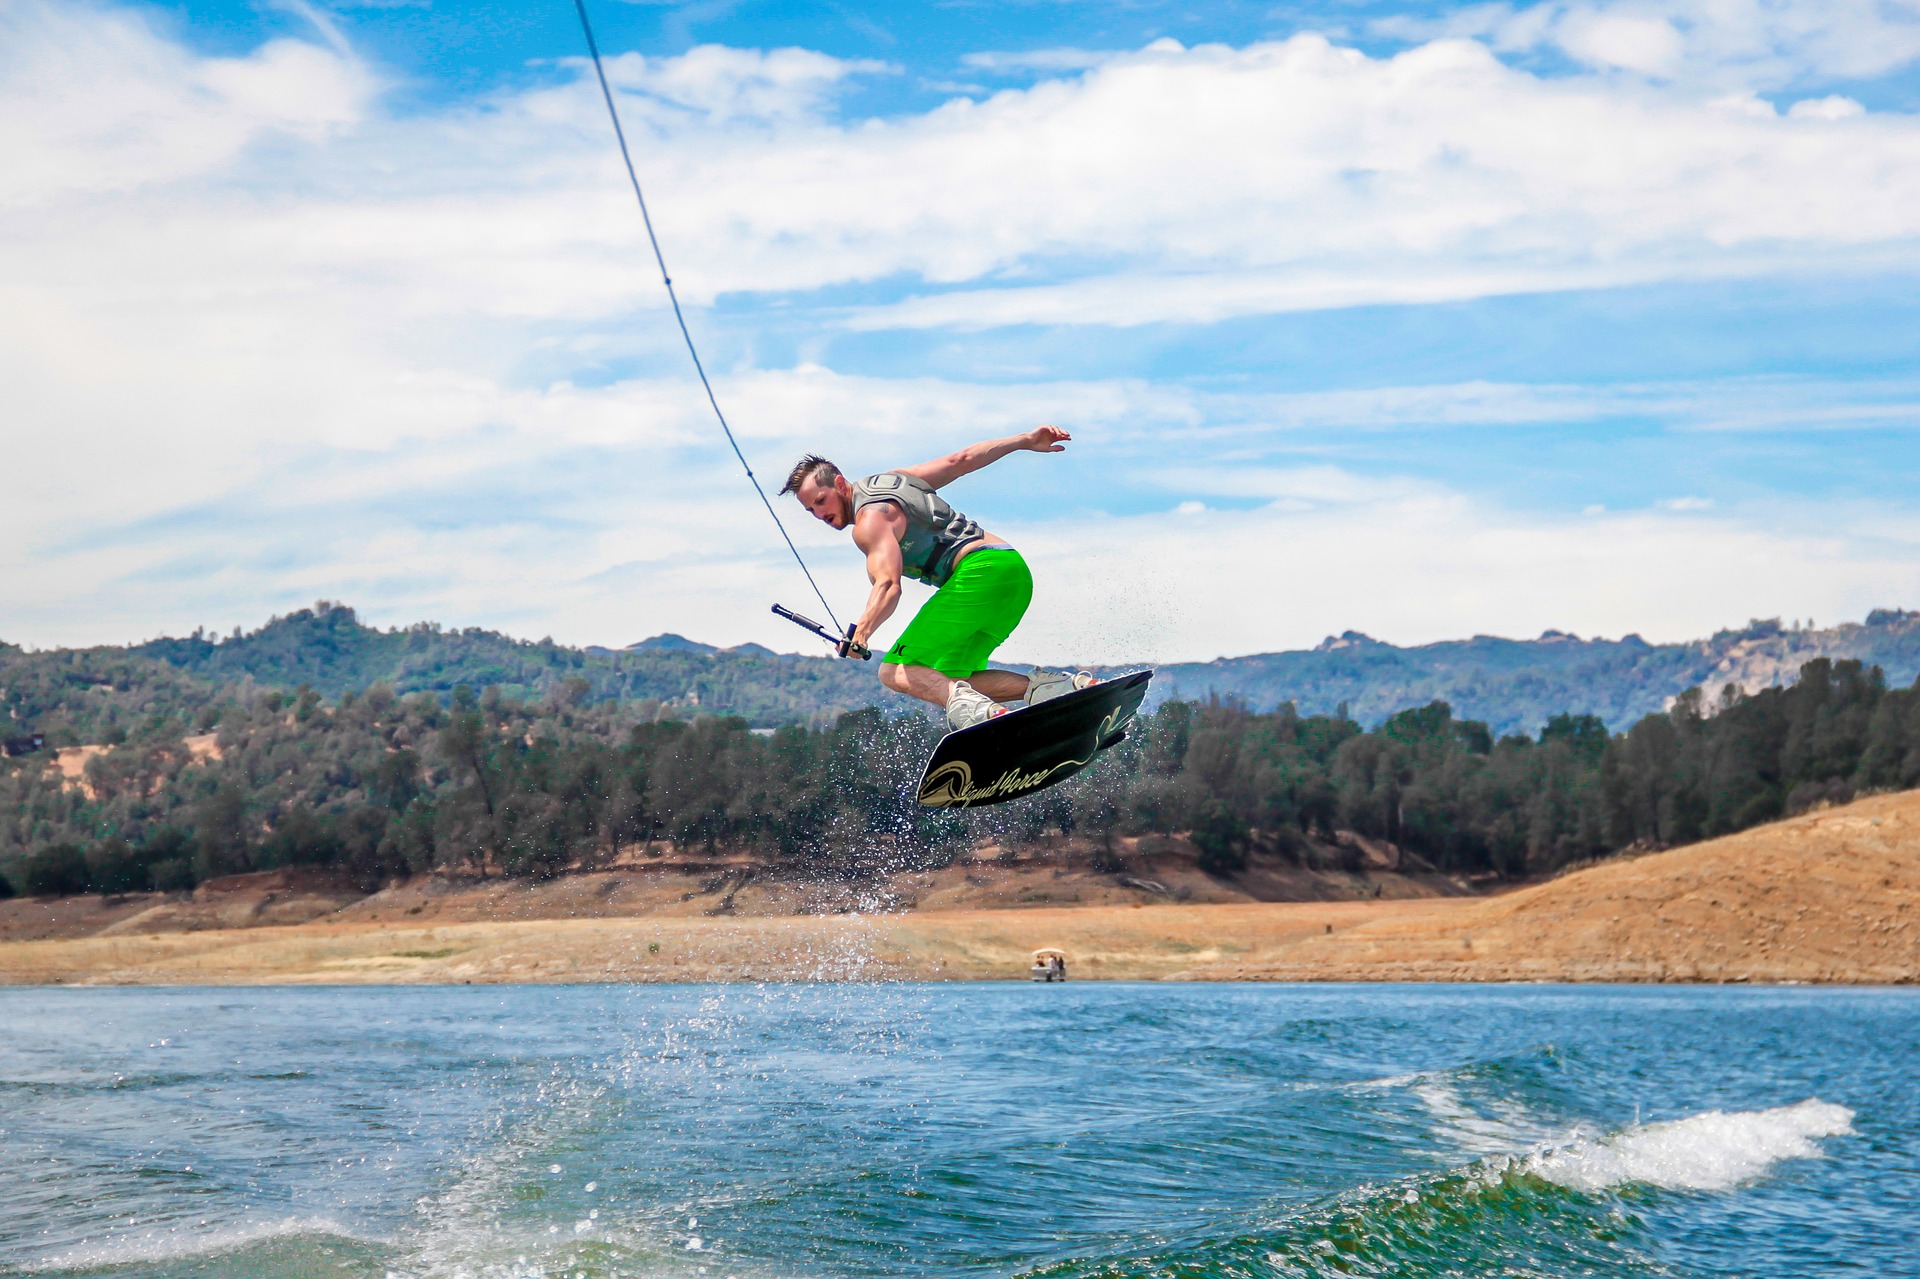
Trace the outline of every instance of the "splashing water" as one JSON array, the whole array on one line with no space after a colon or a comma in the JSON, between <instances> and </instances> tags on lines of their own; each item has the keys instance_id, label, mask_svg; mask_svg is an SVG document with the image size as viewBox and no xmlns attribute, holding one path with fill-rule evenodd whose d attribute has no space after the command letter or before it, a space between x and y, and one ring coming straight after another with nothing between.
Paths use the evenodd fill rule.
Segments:
<instances>
[{"instance_id":1,"label":"splashing water","mask_svg":"<svg viewBox=\"0 0 1920 1279\"><path fill-rule=\"evenodd\" d=\"M1852 1134L1853 1112L1842 1106L1811 1099L1801 1103L1754 1112L1732 1113L1713 1111L1670 1122L1645 1125L1601 1141L1578 1143L1528 1159L1526 1169L1556 1184L1582 1190L1596 1190L1635 1182L1671 1189L1723 1190L1762 1175L1781 1160L1819 1157L1823 1152L1814 1139Z\"/></svg>"}]
</instances>

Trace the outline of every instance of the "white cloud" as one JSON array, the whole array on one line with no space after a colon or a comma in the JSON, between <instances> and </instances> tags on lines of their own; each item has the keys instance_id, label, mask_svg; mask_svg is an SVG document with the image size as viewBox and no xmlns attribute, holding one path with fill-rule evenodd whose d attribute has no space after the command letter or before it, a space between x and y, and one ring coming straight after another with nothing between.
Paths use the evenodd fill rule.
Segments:
<instances>
[{"instance_id":1,"label":"white cloud","mask_svg":"<svg viewBox=\"0 0 1920 1279\"><path fill-rule=\"evenodd\" d=\"M787 48L768 51L701 45L680 56L650 58L634 52L603 59L609 82L616 88L643 95L655 103L688 112L707 125L731 125L743 121L764 124L808 121L819 116L841 84L853 75L891 73L898 69L874 60L843 60L805 49ZM586 60L573 61L584 73Z\"/></svg>"},{"instance_id":2,"label":"white cloud","mask_svg":"<svg viewBox=\"0 0 1920 1279\"><path fill-rule=\"evenodd\" d=\"M1393 16L1372 24L1380 34L1417 41L1451 37L1479 37L1506 54L1552 48L1591 68L1626 71L1700 84L1771 90L1808 80L1874 78L1898 71L1920 58L1920 4L1913 0L1622 0L1606 3L1549 0L1524 7L1500 3L1469 6L1435 18Z\"/></svg>"},{"instance_id":3,"label":"white cloud","mask_svg":"<svg viewBox=\"0 0 1920 1279\"><path fill-rule=\"evenodd\" d=\"M1016 322L1029 306L1037 322L1085 322L1113 316L1208 320L1223 314L1463 297L1778 268L1807 251L1905 239L1920 231L1920 130L1908 119L1869 116L1815 136L1801 122L1731 116L1702 102L1631 87L1548 81L1508 69L1473 44L1435 44L1379 61L1305 37L1279 45L1143 52L1112 60L1078 80L946 107L923 118L802 139L787 197L764 204L757 239L813 240L822 271L856 243L868 278L907 272L933 280L1025 285L1056 254L1100 255L1116 265L1095 277L928 300L861 320L869 324L926 323L929 310L958 321L971 306L995 323ZM724 194L730 175L715 172L707 196L739 209L748 199ZM897 190L900 173L926 175L913 194Z\"/></svg>"},{"instance_id":4,"label":"white cloud","mask_svg":"<svg viewBox=\"0 0 1920 1279\"><path fill-rule=\"evenodd\" d=\"M145 185L207 173L234 159L248 144L276 132L315 140L359 121L376 87L372 75L356 59L295 40L274 40L241 58L195 58L160 35L135 11L17 0L0 8L0 196L0 207L39 204L75 192L127 192Z\"/></svg>"},{"instance_id":5,"label":"white cloud","mask_svg":"<svg viewBox=\"0 0 1920 1279\"><path fill-rule=\"evenodd\" d=\"M1908 117L1845 113L1832 98L1784 119L1630 85L1543 79L1508 68L1472 42L1439 42L1384 60L1306 37L1237 49L1160 44L1105 60L1084 75L896 119L837 123L827 105L848 77L879 69L800 50L696 49L678 59L614 58L610 65L683 296L696 305L724 293L798 290L901 278L960 288L848 315L855 327L1060 323L1208 322L1225 316L1762 273L1869 250L1906 255L1920 228L1920 125ZM366 71L316 47L280 41L245 59L194 59L127 17L41 8L66 18L18 25L7 148L20 199L44 201L67 189L210 175L148 196L140 207L100 200L8 228L28 273L71 295L74 271L151 293L221 295L240 279L253 295L351 291L384 318L592 322L653 301L653 276L592 85L583 81L405 120L366 115ZM90 58L69 68L62 100L40 107L42 53L73 31L94 33ZM311 136L330 140L253 171L241 151L265 131ZM83 128L65 123L67 98L107 114Z\"/></svg>"},{"instance_id":6,"label":"white cloud","mask_svg":"<svg viewBox=\"0 0 1920 1279\"><path fill-rule=\"evenodd\" d=\"M857 331L940 328L979 330L1004 326L1206 324L1248 315L1271 315L1381 305L1423 305L1502 296L1669 281L1759 275L1778 268L1778 261L1720 255L1715 262L1678 264L1669 262L1532 265L1435 263L1424 261L1350 263L1345 269L1311 264L1236 271L1197 269L1182 273L1120 271L1056 284L961 288L863 308L846 318L847 327Z\"/></svg>"},{"instance_id":7,"label":"white cloud","mask_svg":"<svg viewBox=\"0 0 1920 1279\"><path fill-rule=\"evenodd\" d=\"M1540 515L1503 510L1437 486L1400 480L1378 484L1316 472L1293 486L1316 498L1239 512L1174 513L1012 530L1036 564L1037 604L1009 647L1021 654L1086 661L1185 660L1306 646L1347 627L1406 645L1481 633L1527 636L1552 628L1612 636L1631 630L1663 642L1698 637L1741 617L1790 614L1805 599L1819 616L1858 617L1878 602L1920 597L1920 526L1908 513L1809 511L1714 516L1695 510Z\"/></svg>"},{"instance_id":8,"label":"white cloud","mask_svg":"<svg viewBox=\"0 0 1920 1279\"><path fill-rule=\"evenodd\" d=\"M1856 100L1840 95L1830 95L1822 98L1801 100L1792 104L1788 112L1789 118L1802 119L1841 120L1864 114L1865 108Z\"/></svg>"},{"instance_id":9,"label":"white cloud","mask_svg":"<svg viewBox=\"0 0 1920 1279\"><path fill-rule=\"evenodd\" d=\"M1685 53L1683 39L1674 26L1663 18L1606 12L1571 12L1559 25L1557 40L1575 59L1597 66L1619 68L1651 74L1669 72Z\"/></svg>"}]
</instances>

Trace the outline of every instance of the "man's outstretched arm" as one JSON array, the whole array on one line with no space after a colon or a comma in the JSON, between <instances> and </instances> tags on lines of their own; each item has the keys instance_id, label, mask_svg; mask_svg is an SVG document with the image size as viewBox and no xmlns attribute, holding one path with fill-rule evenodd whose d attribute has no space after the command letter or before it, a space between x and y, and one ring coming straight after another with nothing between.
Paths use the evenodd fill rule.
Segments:
<instances>
[{"instance_id":1,"label":"man's outstretched arm","mask_svg":"<svg viewBox=\"0 0 1920 1279\"><path fill-rule=\"evenodd\" d=\"M936 489L1017 451L1060 452L1071 437L1067 431L1047 424L1019 435L973 444L938 459L897 469L902 473L921 479Z\"/></svg>"}]
</instances>

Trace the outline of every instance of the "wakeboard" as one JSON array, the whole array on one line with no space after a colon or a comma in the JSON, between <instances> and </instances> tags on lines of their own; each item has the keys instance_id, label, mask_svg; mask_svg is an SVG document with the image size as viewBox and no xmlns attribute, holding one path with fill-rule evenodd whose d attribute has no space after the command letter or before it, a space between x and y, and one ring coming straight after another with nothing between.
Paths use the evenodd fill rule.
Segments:
<instances>
[{"instance_id":1,"label":"wakeboard","mask_svg":"<svg viewBox=\"0 0 1920 1279\"><path fill-rule=\"evenodd\" d=\"M1120 742L1137 714L1154 672L1147 669L1103 682L946 735L937 746L924 771L916 793L919 804L931 807L969 807L993 804L1023 797L1058 783L1089 765L1099 752Z\"/></svg>"}]
</instances>

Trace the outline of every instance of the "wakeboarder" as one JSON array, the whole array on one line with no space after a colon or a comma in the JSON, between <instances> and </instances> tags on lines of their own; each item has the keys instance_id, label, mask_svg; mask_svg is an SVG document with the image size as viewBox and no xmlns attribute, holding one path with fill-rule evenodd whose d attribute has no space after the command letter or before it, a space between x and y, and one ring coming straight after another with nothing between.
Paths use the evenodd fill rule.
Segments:
<instances>
[{"instance_id":1,"label":"wakeboarder","mask_svg":"<svg viewBox=\"0 0 1920 1279\"><path fill-rule=\"evenodd\" d=\"M793 468L780 494L793 493L814 517L838 530L850 529L854 543L866 556L871 589L866 605L838 650L843 657L865 647L872 634L892 616L901 601L903 575L937 588L882 659L879 679L890 689L945 708L948 727L955 732L1006 714L1010 705L1030 707L1100 682L1091 674L1034 669L1027 675L987 667L992 652L1007 639L1030 605L1034 581L1021 552L948 504L940 489L1017 451L1059 453L1072 436L1050 424L1010 437L973 444L935 460L883 472L851 483L834 463L815 455L804 456Z\"/></svg>"}]
</instances>

